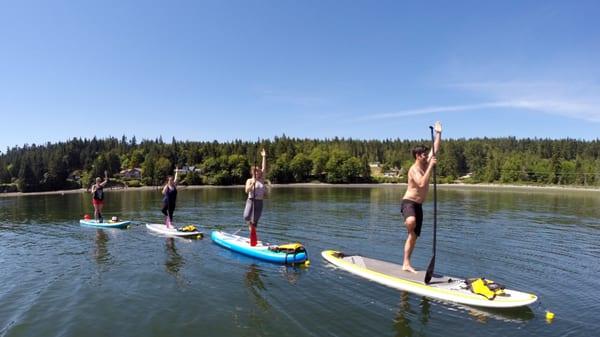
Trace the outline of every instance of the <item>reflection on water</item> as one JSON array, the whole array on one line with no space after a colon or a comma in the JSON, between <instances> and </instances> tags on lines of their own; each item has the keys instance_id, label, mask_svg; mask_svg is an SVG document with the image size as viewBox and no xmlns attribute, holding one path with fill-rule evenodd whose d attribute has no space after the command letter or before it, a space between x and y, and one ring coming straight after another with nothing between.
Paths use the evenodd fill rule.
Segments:
<instances>
[{"instance_id":1,"label":"reflection on water","mask_svg":"<svg viewBox=\"0 0 600 337\"><path fill-rule=\"evenodd\" d=\"M282 273L286 280L292 285L296 284L298 281L302 272L301 268L302 268L303 264L302 266L297 266L283 265L285 266L281 266Z\"/></svg>"},{"instance_id":2,"label":"reflection on water","mask_svg":"<svg viewBox=\"0 0 600 337\"><path fill-rule=\"evenodd\" d=\"M410 298L411 297L409 293L405 291L400 291L400 299L399 308L394 321L394 325L396 333L396 336L413 336L413 330L411 326L411 317L415 317L417 313L411 309ZM421 298L419 320L421 327L426 326L430 318L430 306L429 299L423 297Z\"/></svg>"},{"instance_id":3,"label":"reflection on water","mask_svg":"<svg viewBox=\"0 0 600 337\"><path fill-rule=\"evenodd\" d=\"M506 309L481 308L477 307L470 307L458 305L454 305L465 310L470 316L474 318L480 323L487 323L489 319L493 319L506 322L521 323L532 319L535 317L534 313L530 307L525 307Z\"/></svg>"},{"instance_id":4,"label":"reflection on water","mask_svg":"<svg viewBox=\"0 0 600 337\"><path fill-rule=\"evenodd\" d=\"M532 190L524 189L504 189L500 190L496 189L478 189L472 188L462 189L457 187L449 186L446 190L442 190L440 202L445 202L449 201L456 204L459 208L477 214L491 214L508 210L528 210L522 207L526 205L532 210L547 212L548 215L557 215L566 212L579 214L577 215L594 217L600 204L600 199L597 190L582 191L564 191L536 189Z\"/></svg>"},{"instance_id":5,"label":"reflection on water","mask_svg":"<svg viewBox=\"0 0 600 337\"><path fill-rule=\"evenodd\" d=\"M175 239L171 237L165 239L165 245L167 254L167 258L165 262L165 267L167 272L175 276L178 281L181 281L180 271L185 262L183 258L177 251L175 244Z\"/></svg>"},{"instance_id":6,"label":"reflection on water","mask_svg":"<svg viewBox=\"0 0 600 337\"><path fill-rule=\"evenodd\" d=\"M111 259L111 256L108 249L108 244L109 238L105 231L101 229L96 229L95 242L94 257L96 262L100 265L108 265Z\"/></svg>"},{"instance_id":7,"label":"reflection on water","mask_svg":"<svg viewBox=\"0 0 600 337\"><path fill-rule=\"evenodd\" d=\"M421 318L420 320L423 326L427 325L429 321L430 317L430 307L431 305L428 298L424 297L422 297L421 304Z\"/></svg>"},{"instance_id":8,"label":"reflection on water","mask_svg":"<svg viewBox=\"0 0 600 337\"><path fill-rule=\"evenodd\" d=\"M248 290L255 305L249 309L248 316L248 326L254 331L259 332L255 335L260 336L264 335L265 327L268 319L268 315L264 315L272 308L270 304L262 294L267 290L261 276L262 270L255 264L250 264L245 275L244 283Z\"/></svg>"},{"instance_id":9,"label":"reflection on water","mask_svg":"<svg viewBox=\"0 0 600 337\"><path fill-rule=\"evenodd\" d=\"M258 307L265 311L269 309L270 305L266 299L262 296L261 292L266 291L266 288L261 278L261 272L262 272L256 264L249 264L248 270L245 274L245 278L244 282L246 286L253 298L255 302Z\"/></svg>"},{"instance_id":10,"label":"reflection on water","mask_svg":"<svg viewBox=\"0 0 600 337\"><path fill-rule=\"evenodd\" d=\"M443 305L439 308L442 308L449 313L456 312L462 312L466 317L470 317L480 324L488 324L490 320L514 323L523 323L529 321L535 317L533 310L529 307L525 307L505 309L483 308L467 306L458 304L434 300L424 297L420 297L420 311L413 310L411 303L411 294L401 290L400 297L400 301L394 321L394 327L397 337L419 335L426 327L430 323L431 317L431 309L432 301ZM412 329L417 329L417 333Z\"/></svg>"},{"instance_id":11,"label":"reflection on water","mask_svg":"<svg viewBox=\"0 0 600 337\"><path fill-rule=\"evenodd\" d=\"M400 295L400 300L399 309L397 313L396 317L394 321L394 325L396 330L396 336L412 336L413 332L410 325L410 317L412 313L409 300L409 296L408 292L402 291Z\"/></svg>"}]
</instances>

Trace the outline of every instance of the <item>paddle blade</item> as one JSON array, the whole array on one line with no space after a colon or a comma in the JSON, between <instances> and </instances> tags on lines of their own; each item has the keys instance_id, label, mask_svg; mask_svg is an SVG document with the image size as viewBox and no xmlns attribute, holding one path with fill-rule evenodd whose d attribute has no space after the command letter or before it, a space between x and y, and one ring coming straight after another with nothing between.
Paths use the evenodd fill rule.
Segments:
<instances>
[{"instance_id":1,"label":"paddle blade","mask_svg":"<svg viewBox=\"0 0 600 337\"><path fill-rule=\"evenodd\" d=\"M435 265L435 255L433 255L426 272L425 279L425 284L429 284L433 276L434 269Z\"/></svg>"}]
</instances>

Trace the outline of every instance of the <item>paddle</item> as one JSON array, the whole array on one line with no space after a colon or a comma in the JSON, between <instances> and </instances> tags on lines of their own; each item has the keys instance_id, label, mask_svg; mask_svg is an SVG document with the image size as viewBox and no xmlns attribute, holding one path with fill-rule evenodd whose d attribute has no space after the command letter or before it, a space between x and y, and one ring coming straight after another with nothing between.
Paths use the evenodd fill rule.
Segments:
<instances>
[{"instance_id":1,"label":"paddle","mask_svg":"<svg viewBox=\"0 0 600 337\"><path fill-rule=\"evenodd\" d=\"M433 215L433 254L426 272L424 283L429 284L433 275L435 265L436 249L436 241L437 219L437 197L436 174L436 165L433 168L433 206L434 210ZM430 125L432 144L433 158L436 155L435 150L434 127Z\"/></svg>"},{"instance_id":2,"label":"paddle","mask_svg":"<svg viewBox=\"0 0 600 337\"><path fill-rule=\"evenodd\" d=\"M255 180L252 186L252 211L252 215L251 219L253 224L255 220L254 208L255 204L254 204L255 184ZM251 175L253 172L254 169L255 171L256 163L256 159L257 161L256 154L257 146L254 146L254 165L255 166L251 167ZM244 225L232 234L235 235L245 228L246 224L244 224Z\"/></svg>"},{"instance_id":3,"label":"paddle","mask_svg":"<svg viewBox=\"0 0 600 337\"><path fill-rule=\"evenodd\" d=\"M252 185L252 221L254 221L254 185ZM233 232L233 235L237 235L242 229L246 228L246 224L243 224L237 231ZM254 166L256 166L256 146L254 146ZM250 168L250 174L252 174L252 170L254 170L254 169L251 165Z\"/></svg>"},{"instance_id":4,"label":"paddle","mask_svg":"<svg viewBox=\"0 0 600 337\"><path fill-rule=\"evenodd\" d=\"M252 191L252 224L255 224L255 195L256 175L257 155L256 153L258 148L258 142L255 148L254 159L253 174L254 182L253 180Z\"/></svg>"},{"instance_id":5,"label":"paddle","mask_svg":"<svg viewBox=\"0 0 600 337\"><path fill-rule=\"evenodd\" d=\"M251 218L252 220L249 230L250 228L250 246L255 246L257 243L256 222L255 209L255 202L256 198L255 191L257 179L256 171L257 172L256 164L258 143L257 144L257 148L255 149L254 158L253 178L252 191L252 214Z\"/></svg>"}]
</instances>

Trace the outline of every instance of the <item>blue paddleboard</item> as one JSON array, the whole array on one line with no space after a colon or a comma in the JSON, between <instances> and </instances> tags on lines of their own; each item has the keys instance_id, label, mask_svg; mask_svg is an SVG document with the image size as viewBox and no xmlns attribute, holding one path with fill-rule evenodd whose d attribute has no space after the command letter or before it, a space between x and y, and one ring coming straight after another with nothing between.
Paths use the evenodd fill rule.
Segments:
<instances>
[{"instance_id":1,"label":"blue paddleboard","mask_svg":"<svg viewBox=\"0 0 600 337\"><path fill-rule=\"evenodd\" d=\"M302 248L302 250L297 252L286 252L275 250L276 245L271 245L258 241L257 246L250 246L249 240L248 238L220 231L213 231L211 234L212 241L223 247L242 254L252 257L270 262L284 264L293 264L306 262L308 258L306 251Z\"/></svg>"},{"instance_id":2,"label":"blue paddleboard","mask_svg":"<svg viewBox=\"0 0 600 337\"><path fill-rule=\"evenodd\" d=\"M98 222L98 221L94 219L88 220L84 219L80 220L80 225L85 226L95 227L112 228L127 228L131 221L116 221L116 222L111 220L102 222Z\"/></svg>"}]
</instances>

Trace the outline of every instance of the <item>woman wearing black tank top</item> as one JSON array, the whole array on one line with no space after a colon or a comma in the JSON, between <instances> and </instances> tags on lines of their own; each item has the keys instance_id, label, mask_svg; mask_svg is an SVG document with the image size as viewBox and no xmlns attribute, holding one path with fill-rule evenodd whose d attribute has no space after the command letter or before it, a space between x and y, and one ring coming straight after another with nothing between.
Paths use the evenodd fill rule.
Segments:
<instances>
[{"instance_id":1,"label":"woman wearing black tank top","mask_svg":"<svg viewBox=\"0 0 600 337\"><path fill-rule=\"evenodd\" d=\"M103 206L104 196L103 189L107 182L108 182L107 171L105 171L105 178L103 182L100 177L96 177L96 182L91 187L92 198L92 202L94 209L94 216L97 222L103 222L102 212Z\"/></svg>"},{"instance_id":2,"label":"woman wearing black tank top","mask_svg":"<svg viewBox=\"0 0 600 337\"><path fill-rule=\"evenodd\" d=\"M173 219L173 215L176 203L177 192L178 169L176 166L175 173L175 177L171 176L167 176L167 181L165 185L162 190L163 198L163 207L161 211L165 216L165 224L167 228L174 228L172 223Z\"/></svg>"}]
</instances>

